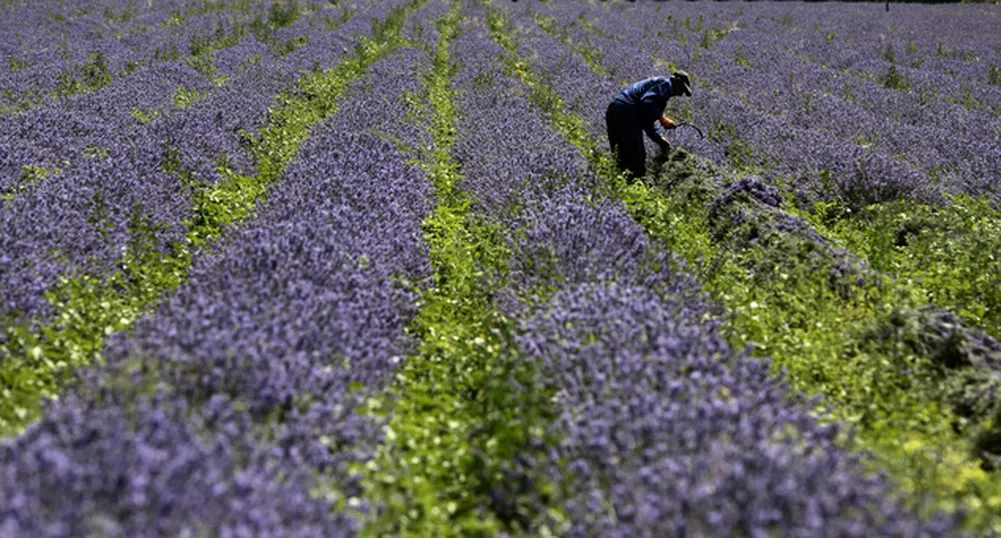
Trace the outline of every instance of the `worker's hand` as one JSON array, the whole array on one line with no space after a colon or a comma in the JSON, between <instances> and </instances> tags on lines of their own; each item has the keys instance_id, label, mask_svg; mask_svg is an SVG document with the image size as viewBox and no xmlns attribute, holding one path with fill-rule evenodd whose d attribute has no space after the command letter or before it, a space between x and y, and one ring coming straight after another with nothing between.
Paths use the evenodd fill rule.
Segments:
<instances>
[{"instance_id":1,"label":"worker's hand","mask_svg":"<svg viewBox=\"0 0 1001 538\"><path fill-rule=\"evenodd\" d=\"M662 153L667 154L671 152L673 148L671 143L665 138L661 137L659 144Z\"/></svg>"},{"instance_id":2,"label":"worker's hand","mask_svg":"<svg viewBox=\"0 0 1001 538\"><path fill-rule=\"evenodd\" d=\"M658 120L663 128L668 130L673 129L677 127L676 123L668 117L662 115Z\"/></svg>"}]
</instances>

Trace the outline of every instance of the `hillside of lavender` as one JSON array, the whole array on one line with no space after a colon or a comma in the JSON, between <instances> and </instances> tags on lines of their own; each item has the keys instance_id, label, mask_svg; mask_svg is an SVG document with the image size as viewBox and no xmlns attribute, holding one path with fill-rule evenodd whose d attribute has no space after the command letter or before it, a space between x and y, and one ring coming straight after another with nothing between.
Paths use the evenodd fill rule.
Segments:
<instances>
[{"instance_id":1,"label":"hillside of lavender","mask_svg":"<svg viewBox=\"0 0 1001 538\"><path fill-rule=\"evenodd\" d=\"M1001 195L1001 6L984 4L782 3L454 0L0 0L0 537L296 536L861 537L997 536L1001 532ZM646 140L646 175L636 179L618 169L606 136L605 107L633 81L688 71L694 93L667 102L669 153Z\"/></svg>"}]
</instances>

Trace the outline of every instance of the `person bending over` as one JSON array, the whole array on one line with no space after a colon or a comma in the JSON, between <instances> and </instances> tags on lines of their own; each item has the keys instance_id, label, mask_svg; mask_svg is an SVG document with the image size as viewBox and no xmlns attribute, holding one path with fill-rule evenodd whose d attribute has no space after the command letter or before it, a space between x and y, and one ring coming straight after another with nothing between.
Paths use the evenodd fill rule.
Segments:
<instances>
[{"instance_id":1,"label":"person bending over","mask_svg":"<svg viewBox=\"0 0 1001 538\"><path fill-rule=\"evenodd\" d=\"M673 96L692 96L689 75L683 71L676 71L670 78L655 77L636 82L618 94L606 109L606 120L607 132L611 150L615 154L619 167L630 172L634 178L642 178L646 171L646 154L642 137L642 132L660 146L662 153L670 152L672 148L668 140L657 133L655 123L659 122L664 129L672 129L677 125L663 114L668 100Z\"/></svg>"}]
</instances>

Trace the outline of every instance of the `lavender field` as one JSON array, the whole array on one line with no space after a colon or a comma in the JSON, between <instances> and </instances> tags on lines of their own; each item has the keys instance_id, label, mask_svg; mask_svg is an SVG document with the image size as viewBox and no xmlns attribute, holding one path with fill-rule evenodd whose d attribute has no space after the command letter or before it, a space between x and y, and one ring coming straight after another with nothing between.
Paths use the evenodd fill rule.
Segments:
<instances>
[{"instance_id":1,"label":"lavender field","mask_svg":"<svg viewBox=\"0 0 1001 538\"><path fill-rule=\"evenodd\" d=\"M1001 91L1001 5L453 0L0 0L0 537L289 536L872 537L991 536L1001 534ZM663 132L675 149L663 156L647 143L647 175L635 181L617 168L606 137L605 108L630 83L682 69L691 74L693 95L671 98L664 113L685 126Z\"/></svg>"}]
</instances>

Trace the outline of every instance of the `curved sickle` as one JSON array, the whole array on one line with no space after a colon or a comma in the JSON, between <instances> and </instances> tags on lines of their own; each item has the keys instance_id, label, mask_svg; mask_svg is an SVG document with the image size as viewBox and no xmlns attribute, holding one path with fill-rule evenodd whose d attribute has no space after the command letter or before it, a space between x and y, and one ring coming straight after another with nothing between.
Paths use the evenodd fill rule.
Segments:
<instances>
[{"instance_id":1,"label":"curved sickle","mask_svg":"<svg viewBox=\"0 0 1001 538\"><path fill-rule=\"evenodd\" d=\"M690 127L696 130L699 134L700 138L705 139L705 137L701 129L698 127L692 124L688 123L680 123L676 125L676 128L685 126Z\"/></svg>"}]
</instances>

